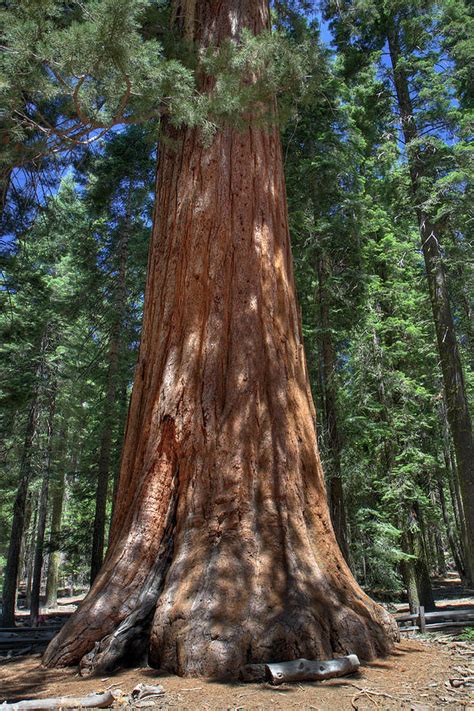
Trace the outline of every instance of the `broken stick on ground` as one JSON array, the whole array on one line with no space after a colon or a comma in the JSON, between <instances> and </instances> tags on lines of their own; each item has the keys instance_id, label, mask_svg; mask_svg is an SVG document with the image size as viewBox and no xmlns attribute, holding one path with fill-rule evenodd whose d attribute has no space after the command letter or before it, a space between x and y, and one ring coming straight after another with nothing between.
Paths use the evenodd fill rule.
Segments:
<instances>
[{"instance_id":1,"label":"broken stick on ground","mask_svg":"<svg viewBox=\"0 0 474 711\"><path fill-rule=\"evenodd\" d=\"M9 711L40 711L61 708L75 708L79 707L90 708L106 708L112 706L114 702L114 697L110 691L100 694L95 693L84 697L60 697L45 699L38 699L15 702L10 704L6 703L0 704L0 709L6 709Z\"/></svg>"}]
</instances>

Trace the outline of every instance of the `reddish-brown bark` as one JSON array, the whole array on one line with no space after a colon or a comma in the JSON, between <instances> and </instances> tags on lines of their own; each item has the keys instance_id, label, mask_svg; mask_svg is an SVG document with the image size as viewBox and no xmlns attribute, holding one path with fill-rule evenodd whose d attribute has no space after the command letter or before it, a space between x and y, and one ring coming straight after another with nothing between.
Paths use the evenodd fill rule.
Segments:
<instances>
[{"instance_id":1,"label":"reddish-brown bark","mask_svg":"<svg viewBox=\"0 0 474 711\"><path fill-rule=\"evenodd\" d=\"M140 641L149 640L149 662L184 675L234 676L243 663L308 657L327 658L336 653L357 653L363 660L388 651L397 631L392 619L359 590L337 546L327 509L324 481L319 460L292 269L279 132L252 127L240 132L229 127L216 133L210 146L203 145L198 129L171 130L160 151L156 207L148 273L142 341L128 421L109 551L104 565L83 605L48 648L44 661L49 666L75 663L102 639L85 663L100 672L126 654L136 658ZM269 21L265 0L185 3L197 13L195 26L203 29L198 41L206 43L237 33L244 24L258 33Z\"/></svg>"}]
</instances>

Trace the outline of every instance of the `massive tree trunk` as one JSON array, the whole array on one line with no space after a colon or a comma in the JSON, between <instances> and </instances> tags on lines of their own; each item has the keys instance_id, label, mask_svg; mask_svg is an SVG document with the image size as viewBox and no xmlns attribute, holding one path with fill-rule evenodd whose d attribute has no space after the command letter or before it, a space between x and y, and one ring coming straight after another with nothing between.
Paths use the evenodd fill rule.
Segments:
<instances>
[{"instance_id":1,"label":"massive tree trunk","mask_svg":"<svg viewBox=\"0 0 474 711\"><path fill-rule=\"evenodd\" d=\"M306 657L326 658L351 651L366 659L387 652L397 634L393 620L359 589L338 548L331 524L318 454L291 262L279 132L254 126L240 132L229 127L218 131L209 146L204 146L198 128L167 129L168 140L162 142L158 168L157 200L149 262L142 338L126 434L109 550L103 566L83 604L50 645L43 661L50 666L76 663L99 642L83 662L90 670L103 671L125 656L135 661L145 641L150 663L182 675L235 676L242 663ZM176 18L203 45L237 35L245 25L257 34L270 23L266 0L180 2Z\"/></svg>"},{"instance_id":2,"label":"massive tree trunk","mask_svg":"<svg viewBox=\"0 0 474 711\"><path fill-rule=\"evenodd\" d=\"M450 304L441 244L441 233L437 225L432 222L422 206L426 198L423 188L423 182L426 172L416 144L419 134L409 89L409 84L401 56L399 31L395 19L391 18L387 21L387 37L400 116L402 130L407 148L409 170L428 282L447 406L447 415L454 445L467 534L466 562L466 573L470 582L474 584L474 438L462 366Z\"/></svg>"}]
</instances>

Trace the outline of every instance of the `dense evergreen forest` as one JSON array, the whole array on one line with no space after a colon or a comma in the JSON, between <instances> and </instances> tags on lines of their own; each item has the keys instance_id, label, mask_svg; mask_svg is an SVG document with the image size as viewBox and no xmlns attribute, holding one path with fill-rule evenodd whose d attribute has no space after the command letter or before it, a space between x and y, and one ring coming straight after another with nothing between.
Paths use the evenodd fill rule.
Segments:
<instances>
[{"instance_id":1,"label":"dense evergreen forest","mask_svg":"<svg viewBox=\"0 0 474 711\"><path fill-rule=\"evenodd\" d=\"M13 627L15 608L29 611L32 626L64 595L85 593L94 580L97 600L113 574L118 535L138 495L146 503L154 484L145 479L157 455L174 461L179 474L161 474L168 490L179 492L194 462L199 471L190 489L217 490L215 510L188 496L189 523L177 493L164 506L153 547L153 518L134 518L131 562L140 558L136 540L144 536L160 560L174 559L158 606L152 636L160 637L167 668L186 673L217 673L218 662L174 661L172 631L161 633L166 615L189 615L181 597L171 600L180 584L193 596L196 576L219 578L219 562L207 552L196 523L205 517L208 538L222 536L222 560L240 581L237 553L225 542L231 497L241 497L238 478L247 482L246 465L284 471L274 492L255 493L258 526L277 538L299 517L296 501L301 499L305 520L318 505L299 483L313 466L310 432L314 412L302 393L306 370L316 411L316 431L332 524L344 560L363 591L381 603L408 600L411 609L435 609L432 581L454 571L466 585L474 585L474 443L472 423L474 387L472 127L474 14L468 0L322 0L318 2L273 2L268 18L265 1L242 2L223 31L211 2L148 0L5 0L2 11L1 152L0 172L2 257L1 330L0 569L3 573L3 626ZM362 655L371 636L375 653L383 652L389 624L368 606L371 621L360 635ZM293 267L283 237L267 250L265 234L286 221L284 180L278 177L280 131ZM194 535L201 571L189 573L185 541L172 554L162 549L174 525L178 542ZM89 651L92 643L65 659L59 646L48 652L48 663L70 663ZM288 547L296 588L308 560ZM146 590L159 590L155 578L137 566L133 573ZM298 351L298 313L307 363L292 370ZM126 483L125 466L144 469L140 485ZM270 544L258 554L272 558L276 579L281 560ZM257 234L255 250L238 242L240 231ZM244 505L239 513L244 548L247 533ZM281 514L278 526L270 515L270 496ZM140 615L149 620L151 607L140 598ZM190 432L181 456L179 428ZM220 432L211 458L209 441L214 430ZM330 586L352 587L336 574ZM318 538L329 528L322 515ZM170 418L171 402L183 420ZM260 443L273 439L271 455ZM248 661L261 661L254 647ZM292 297L293 268L298 302ZM199 405L187 394L200 391Z\"/></svg>"}]
</instances>

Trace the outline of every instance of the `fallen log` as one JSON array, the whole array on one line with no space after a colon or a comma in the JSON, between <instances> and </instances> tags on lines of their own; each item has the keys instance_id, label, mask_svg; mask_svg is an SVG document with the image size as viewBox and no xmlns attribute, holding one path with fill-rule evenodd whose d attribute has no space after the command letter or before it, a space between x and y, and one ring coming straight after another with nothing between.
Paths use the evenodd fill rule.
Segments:
<instances>
[{"instance_id":1,"label":"fallen log","mask_svg":"<svg viewBox=\"0 0 474 711\"><path fill-rule=\"evenodd\" d=\"M278 685L286 682L301 681L319 681L351 674L357 671L360 665L359 659L356 655L352 654L347 656L329 660L323 661L301 659L286 662L266 664L265 671L267 681L274 685Z\"/></svg>"},{"instance_id":2,"label":"fallen log","mask_svg":"<svg viewBox=\"0 0 474 711\"><path fill-rule=\"evenodd\" d=\"M61 708L76 708L80 707L89 708L106 708L112 706L114 702L114 697L110 691L101 694L96 693L83 697L61 697L21 701L12 703L6 703L0 704L0 709L5 709L9 711L36 711L51 710Z\"/></svg>"}]
</instances>

